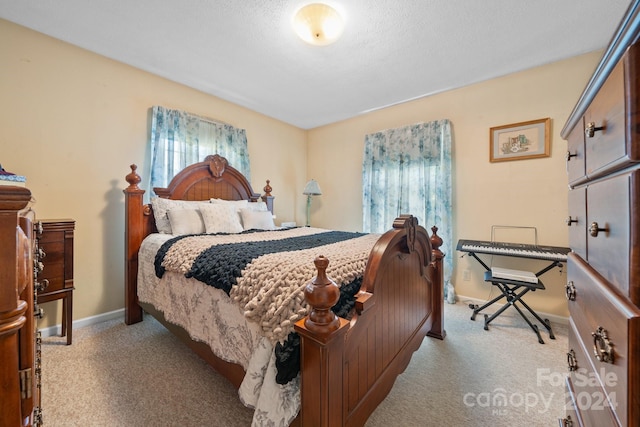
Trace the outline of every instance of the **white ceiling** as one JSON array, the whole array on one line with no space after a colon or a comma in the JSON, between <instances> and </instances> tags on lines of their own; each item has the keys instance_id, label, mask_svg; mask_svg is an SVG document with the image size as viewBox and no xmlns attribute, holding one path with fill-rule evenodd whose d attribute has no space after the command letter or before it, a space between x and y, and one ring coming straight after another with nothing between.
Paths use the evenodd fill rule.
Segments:
<instances>
[{"instance_id":1,"label":"white ceiling","mask_svg":"<svg viewBox=\"0 0 640 427\"><path fill-rule=\"evenodd\" d=\"M0 17L86 49L216 96L304 129L308 129L346 119L365 112L567 58L606 47L631 0L324 0L343 10L346 16L346 28L341 39L333 45L318 47L307 45L294 35L290 22L295 11L309 0L0 0Z\"/></svg>"}]
</instances>

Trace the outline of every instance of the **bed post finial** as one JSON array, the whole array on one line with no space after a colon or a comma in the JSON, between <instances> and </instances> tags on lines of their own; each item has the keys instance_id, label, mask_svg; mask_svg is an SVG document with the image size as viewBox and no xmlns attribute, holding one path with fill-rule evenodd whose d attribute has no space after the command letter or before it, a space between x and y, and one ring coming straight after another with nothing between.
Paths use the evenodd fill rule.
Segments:
<instances>
[{"instance_id":1,"label":"bed post finial","mask_svg":"<svg viewBox=\"0 0 640 427\"><path fill-rule=\"evenodd\" d=\"M268 210L273 214L273 204L274 196L271 195L272 188L270 185L270 180L266 180L266 185L263 189L266 193L260 197L267 205Z\"/></svg>"},{"instance_id":2,"label":"bed post finial","mask_svg":"<svg viewBox=\"0 0 640 427\"><path fill-rule=\"evenodd\" d=\"M141 177L137 174L136 169L137 171L137 166L136 164L132 164L130 165L131 171L132 172L125 176L126 181L129 183L129 189L138 189L138 185L141 181Z\"/></svg>"},{"instance_id":3,"label":"bed post finial","mask_svg":"<svg viewBox=\"0 0 640 427\"><path fill-rule=\"evenodd\" d=\"M272 191L272 187L270 185L270 181L268 178L266 181L266 185L263 189L265 192L264 196L269 197L267 196L272 196L271 191Z\"/></svg>"},{"instance_id":4,"label":"bed post finial","mask_svg":"<svg viewBox=\"0 0 640 427\"><path fill-rule=\"evenodd\" d=\"M437 235L438 227L434 225L434 226L431 227L432 235L430 238L430 241L432 248L433 251L442 252L438 249L442 246L443 242L443 241L441 237Z\"/></svg>"},{"instance_id":5,"label":"bed post finial","mask_svg":"<svg viewBox=\"0 0 640 427\"><path fill-rule=\"evenodd\" d=\"M329 260L323 255L317 257L314 261L318 274L312 281L307 284L304 290L305 299L311 308L309 314L304 323L307 329L314 332L321 332L330 333L336 330L340 327L340 321L331 308L338 302L340 294L340 290L336 283L326 276L326 269L329 264Z\"/></svg>"}]
</instances>

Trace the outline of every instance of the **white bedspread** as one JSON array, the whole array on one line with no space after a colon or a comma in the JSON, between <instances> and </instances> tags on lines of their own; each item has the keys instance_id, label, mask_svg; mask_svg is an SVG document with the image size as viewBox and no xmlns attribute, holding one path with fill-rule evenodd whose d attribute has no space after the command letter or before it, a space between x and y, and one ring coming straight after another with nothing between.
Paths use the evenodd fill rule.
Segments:
<instances>
[{"instance_id":1,"label":"white bedspread","mask_svg":"<svg viewBox=\"0 0 640 427\"><path fill-rule=\"evenodd\" d=\"M187 279L181 274L167 271L161 280L155 276L154 257L162 243L174 236L153 233L144 240L139 254L138 295L140 301L152 304L155 308L164 313L166 319L188 331L192 339L206 343L219 358L241 365L247 373L238 391L241 401L247 406L255 409L252 426L272 425L277 426L288 426L300 410L299 377L285 385L278 385L275 380L276 373L274 349L270 341L261 335L259 325L246 320L241 309L221 290L204 284L194 279Z\"/></svg>"}]
</instances>

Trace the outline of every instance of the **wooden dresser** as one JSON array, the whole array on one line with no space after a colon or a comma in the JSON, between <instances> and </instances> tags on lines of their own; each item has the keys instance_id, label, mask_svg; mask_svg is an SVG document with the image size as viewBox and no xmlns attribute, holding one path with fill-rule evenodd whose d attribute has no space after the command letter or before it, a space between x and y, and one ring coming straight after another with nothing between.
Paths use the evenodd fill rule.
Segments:
<instances>
[{"instance_id":1,"label":"wooden dresser","mask_svg":"<svg viewBox=\"0 0 640 427\"><path fill-rule=\"evenodd\" d=\"M570 311L569 346L567 357L567 414L560 424L566 426L640 426L640 119L640 4L635 0L629 8L596 70L560 134L568 141L567 164L569 187L569 239L573 253L569 254L566 292Z\"/></svg>"},{"instance_id":2,"label":"wooden dresser","mask_svg":"<svg viewBox=\"0 0 640 427\"><path fill-rule=\"evenodd\" d=\"M41 229L41 233L38 238L39 248L44 252L43 269L39 277L44 289L38 292L37 303L43 303L61 299L63 308L61 335L67 337L67 345L72 344L72 320L74 283L73 272L73 261L74 235L75 221L70 219L53 220L49 219L44 219L37 222Z\"/></svg>"},{"instance_id":3,"label":"wooden dresser","mask_svg":"<svg viewBox=\"0 0 640 427\"><path fill-rule=\"evenodd\" d=\"M0 240L2 247L0 251L0 427L32 426L41 424L40 399L40 337L36 327L35 314L35 295L34 282L40 268L36 250L35 235L33 227L33 212L27 209L32 197L30 191L24 187L0 186Z\"/></svg>"}]
</instances>

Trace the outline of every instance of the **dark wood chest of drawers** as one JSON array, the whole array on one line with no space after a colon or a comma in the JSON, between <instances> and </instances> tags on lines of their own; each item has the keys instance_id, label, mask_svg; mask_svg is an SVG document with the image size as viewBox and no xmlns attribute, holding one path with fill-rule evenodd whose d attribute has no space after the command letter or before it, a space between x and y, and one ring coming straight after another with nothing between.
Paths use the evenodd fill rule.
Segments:
<instances>
[{"instance_id":1,"label":"dark wood chest of drawers","mask_svg":"<svg viewBox=\"0 0 640 427\"><path fill-rule=\"evenodd\" d=\"M61 299L62 301L62 328L61 335L67 337L67 344L72 344L72 320L74 280L74 235L75 221L71 219L65 219L55 220L45 219L40 221L42 231L38 239L39 248L44 252L43 269L39 276L41 282L47 283L43 290L38 293L37 300L38 304Z\"/></svg>"},{"instance_id":2,"label":"dark wood chest of drawers","mask_svg":"<svg viewBox=\"0 0 640 427\"><path fill-rule=\"evenodd\" d=\"M0 241L2 245L0 252L0 427L36 426L41 425L40 392L41 376L40 337L36 326L35 311L35 290L34 283L37 278L39 260L35 249L36 243L33 225L34 213L28 207L32 194L27 188L11 186L0 186Z\"/></svg>"},{"instance_id":3,"label":"dark wood chest of drawers","mask_svg":"<svg viewBox=\"0 0 640 427\"><path fill-rule=\"evenodd\" d=\"M567 293L570 316L567 389L570 403L564 425L598 426L640 426L640 212L640 66L640 6L633 2L561 134L568 141L567 164L569 187L569 239L573 253L569 255Z\"/></svg>"}]
</instances>

